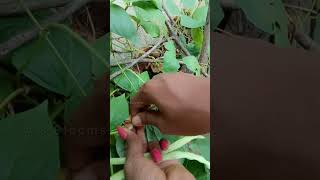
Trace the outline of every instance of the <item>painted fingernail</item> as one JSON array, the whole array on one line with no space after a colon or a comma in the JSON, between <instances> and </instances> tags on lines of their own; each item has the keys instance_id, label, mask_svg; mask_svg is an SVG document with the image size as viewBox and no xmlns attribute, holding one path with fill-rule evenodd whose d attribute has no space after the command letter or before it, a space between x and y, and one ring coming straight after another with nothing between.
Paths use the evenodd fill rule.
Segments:
<instances>
[{"instance_id":1,"label":"painted fingernail","mask_svg":"<svg viewBox=\"0 0 320 180\"><path fill-rule=\"evenodd\" d=\"M158 163L162 161L162 155L160 151L161 150L154 148L156 149L152 149L150 153L152 158L155 163Z\"/></svg>"},{"instance_id":2,"label":"painted fingernail","mask_svg":"<svg viewBox=\"0 0 320 180\"><path fill-rule=\"evenodd\" d=\"M126 140L127 136L127 133L124 128L120 127L117 127L117 131L119 135L122 140Z\"/></svg>"},{"instance_id":3,"label":"painted fingernail","mask_svg":"<svg viewBox=\"0 0 320 180\"><path fill-rule=\"evenodd\" d=\"M139 126L137 127L142 126L142 121L140 116L137 115L132 118L132 124L135 126Z\"/></svg>"},{"instance_id":4,"label":"painted fingernail","mask_svg":"<svg viewBox=\"0 0 320 180\"><path fill-rule=\"evenodd\" d=\"M159 142L161 149L165 151L166 150L168 149L170 143L166 138L165 140L164 138L159 141Z\"/></svg>"}]
</instances>

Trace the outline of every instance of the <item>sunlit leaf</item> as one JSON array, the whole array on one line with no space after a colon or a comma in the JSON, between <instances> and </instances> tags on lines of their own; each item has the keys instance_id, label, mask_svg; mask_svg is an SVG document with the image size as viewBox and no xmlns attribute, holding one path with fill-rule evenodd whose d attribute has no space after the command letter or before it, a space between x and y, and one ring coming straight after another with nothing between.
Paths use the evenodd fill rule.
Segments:
<instances>
[{"instance_id":1,"label":"sunlit leaf","mask_svg":"<svg viewBox=\"0 0 320 180\"><path fill-rule=\"evenodd\" d=\"M121 36L126 38L129 39L133 38L136 34L136 29L130 17L125 10L120 7L120 6L113 4L111 4L110 7L110 31Z\"/></svg>"},{"instance_id":2,"label":"sunlit leaf","mask_svg":"<svg viewBox=\"0 0 320 180\"><path fill-rule=\"evenodd\" d=\"M110 102L110 130L114 130L117 126L121 125L121 123L129 117L129 108L128 103L125 97L125 94L122 95L117 97L111 97Z\"/></svg>"}]
</instances>

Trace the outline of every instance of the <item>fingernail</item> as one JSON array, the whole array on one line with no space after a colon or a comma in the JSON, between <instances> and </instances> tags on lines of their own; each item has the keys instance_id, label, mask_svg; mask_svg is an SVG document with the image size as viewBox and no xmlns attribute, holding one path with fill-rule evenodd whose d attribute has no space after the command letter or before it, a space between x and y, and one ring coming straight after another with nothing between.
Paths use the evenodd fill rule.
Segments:
<instances>
[{"instance_id":1,"label":"fingernail","mask_svg":"<svg viewBox=\"0 0 320 180\"><path fill-rule=\"evenodd\" d=\"M166 139L161 139L159 143L162 150L164 150L164 151L168 149L169 145L169 141Z\"/></svg>"},{"instance_id":2,"label":"fingernail","mask_svg":"<svg viewBox=\"0 0 320 180\"><path fill-rule=\"evenodd\" d=\"M126 140L127 136L127 133L124 128L120 127L117 127L117 131L119 135L122 140Z\"/></svg>"},{"instance_id":3,"label":"fingernail","mask_svg":"<svg viewBox=\"0 0 320 180\"><path fill-rule=\"evenodd\" d=\"M137 115L132 118L132 124L135 126L139 126L137 127L142 126L142 121L140 117L140 116Z\"/></svg>"},{"instance_id":4,"label":"fingernail","mask_svg":"<svg viewBox=\"0 0 320 180\"><path fill-rule=\"evenodd\" d=\"M160 151L161 150L154 148L156 149L152 149L150 153L152 158L155 163L158 163L162 161L162 155Z\"/></svg>"}]
</instances>

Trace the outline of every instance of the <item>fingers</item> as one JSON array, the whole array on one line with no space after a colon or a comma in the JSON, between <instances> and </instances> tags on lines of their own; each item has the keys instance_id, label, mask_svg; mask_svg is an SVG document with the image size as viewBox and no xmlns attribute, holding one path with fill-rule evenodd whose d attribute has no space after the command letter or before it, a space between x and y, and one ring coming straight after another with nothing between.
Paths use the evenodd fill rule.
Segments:
<instances>
[{"instance_id":1,"label":"fingers","mask_svg":"<svg viewBox=\"0 0 320 180\"><path fill-rule=\"evenodd\" d=\"M135 116L138 112L147 107L151 104L153 104L152 91L149 87L150 87L150 82L147 83L141 87L141 88L137 93L131 100L130 105L130 114L133 116Z\"/></svg>"},{"instance_id":2,"label":"fingers","mask_svg":"<svg viewBox=\"0 0 320 180\"><path fill-rule=\"evenodd\" d=\"M162 160L162 154L160 146L158 141L155 141L148 143L148 146L151 157L156 164L160 163Z\"/></svg>"},{"instance_id":3,"label":"fingers","mask_svg":"<svg viewBox=\"0 0 320 180\"><path fill-rule=\"evenodd\" d=\"M146 152L147 150L147 141L145 136L144 127L136 127L137 131L137 136L138 134L139 139L141 139L143 143L143 152Z\"/></svg>"},{"instance_id":4,"label":"fingers","mask_svg":"<svg viewBox=\"0 0 320 180\"><path fill-rule=\"evenodd\" d=\"M128 159L135 158L143 158L144 148L143 149L143 145L144 143L142 138L141 140L141 136L144 135L143 130L143 128L138 128L137 131L137 135L136 133L125 128L119 127L117 129L119 135L121 139L126 140L127 144L127 150L126 148L127 157Z\"/></svg>"},{"instance_id":5,"label":"fingers","mask_svg":"<svg viewBox=\"0 0 320 180\"><path fill-rule=\"evenodd\" d=\"M163 121L162 114L161 116L160 112L146 111L135 114L137 115L132 118L132 124L137 127L145 125L153 125L161 129L161 125Z\"/></svg>"}]
</instances>

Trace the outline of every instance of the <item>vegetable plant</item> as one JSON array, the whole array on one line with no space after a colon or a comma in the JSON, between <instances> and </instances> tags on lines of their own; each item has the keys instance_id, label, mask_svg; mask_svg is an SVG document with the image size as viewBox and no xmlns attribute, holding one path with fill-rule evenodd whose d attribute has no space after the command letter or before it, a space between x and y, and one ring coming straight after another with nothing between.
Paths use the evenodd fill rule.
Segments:
<instances>
[{"instance_id":1,"label":"vegetable plant","mask_svg":"<svg viewBox=\"0 0 320 180\"><path fill-rule=\"evenodd\" d=\"M191 73L196 76L208 76L209 70L209 46L205 41L211 37L205 30L209 28L209 1L205 0L152 0L148 1L138 0L116 0L110 1L111 13L110 26L111 30L110 51L110 63L111 67L110 76L110 169L111 173L110 179L115 180L124 179L123 165L125 164L124 142L119 136L116 130L117 126L126 126L126 120L130 119L129 114L129 106L130 100L137 92L142 85L150 80L154 75L162 73L172 73L182 71L182 72ZM154 126L149 125L145 126L146 141L160 141L160 145L166 149L163 152L163 160L177 159L198 179L210 179L210 139L209 135L190 136L178 136L164 135ZM150 153L145 153L146 158L150 158ZM205 53L205 58L201 59Z\"/></svg>"}]
</instances>

